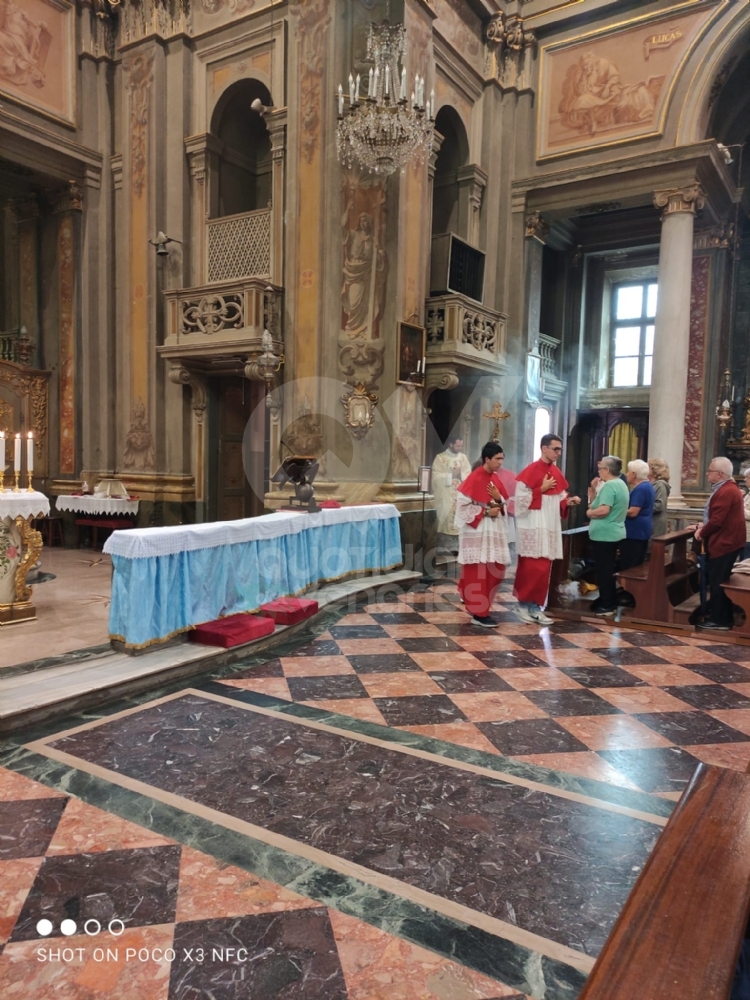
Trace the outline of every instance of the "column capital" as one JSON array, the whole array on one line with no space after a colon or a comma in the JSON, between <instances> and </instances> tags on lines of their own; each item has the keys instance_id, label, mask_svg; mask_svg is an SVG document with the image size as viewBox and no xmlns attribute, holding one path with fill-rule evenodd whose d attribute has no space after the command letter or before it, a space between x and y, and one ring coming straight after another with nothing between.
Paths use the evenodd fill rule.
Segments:
<instances>
[{"instance_id":1,"label":"column capital","mask_svg":"<svg viewBox=\"0 0 750 1000\"><path fill-rule=\"evenodd\" d=\"M83 189L76 181L70 180L58 195L54 205L54 213L63 213L83 210Z\"/></svg>"},{"instance_id":2,"label":"column capital","mask_svg":"<svg viewBox=\"0 0 750 1000\"><path fill-rule=\"evenodd\" d=\"M695 215L696 210L703 208L706 200L706 193L698 181L679 188L664 189L655 191L653 197L653 203L656 208L663 208L662 220L670 215L681 213L688 213Z\"/></svg>"},{"instance_id":3,"label":"column capital","mask_svg":"<svg viewBox=\"0 0 750 1000\"><path fill-rule=\"evenodd\" d=\"M535 211L527 214L525 219L526 229L525 234L527 238L533 238L544 244L549 233L550 226L538 211Z\"/></svg>"}]
</instances>

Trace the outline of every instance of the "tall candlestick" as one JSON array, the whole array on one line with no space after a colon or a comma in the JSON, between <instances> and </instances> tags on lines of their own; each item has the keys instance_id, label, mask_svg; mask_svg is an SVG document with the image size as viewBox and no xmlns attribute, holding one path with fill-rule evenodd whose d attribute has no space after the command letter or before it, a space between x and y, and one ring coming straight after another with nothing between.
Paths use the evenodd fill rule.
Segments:
<instances>
[{"instance_id":1,"label":"tall candlestick","mask_svg":"<svg viewBox=\"0 0 750 1000\"><path fill-rule=\"evenodd\" d=\"M349 94L350 106L354 104L354 79L352 74L350 72L348 81L349 83Z\"/></svg>"},{"instance_id":2,"label":"tall candlestick","mask_svg":"<svg viewBox=\"0 0 750 1000\"><path fill-rule=\"evenodd\" d=\"M27 440L27 471L32 474L34 467L34 449L33 432L29 432Z\"/></svg>"},{"instance_id":3,"label":"tall candlestick","mask_svg":"<svg viewBox=\"0 0 750 1000\"><path fill-rule=\"evenodd\" d=\"M435 99L435 92L433 87L430 92L430 106L433 113L434 115Z\"/></svg>"},{"instance_id":4,"label":"tall candlestick","mask_svg":"<svg viewBox=\"0 0 750 1000\"><path fill-rule=\"evenodd\" d=\"M424 356L422 360L422 372L426 372L426 356Z\"/></svg>"},{"instance_id":5,"label":"tall candlestick","mask_svg":"<svg viewBox=\"0 0 750 1000\"><path fill-rule=\"evenodd\" d=\"M374 72L373 79L373 96L377 101L378 95L379 73L379 69L376 65Z\"/></svg>"},{"instance_id":6,"label":"tall candlestick","mask_svg":"<svg viewBox=\"0 0 750 1000\"><path fill-rule=\"evenodd\" d=\"M21 438L20 433L15 434L14 449L14 473L19 474L20 476L21 468Z\"/></svg>"},{"instance_id":7,"label":"tall candlestick","mask_svg":"<svg viewBox=\"0 0 750 1000\"><path fill-rule=\"evenodd\" d=\"M385 73L385 82L384 80L385 95L388 96L390 92L390 66L386 64Z\"/></svg>"},{"instance_id":8,"label":"tall candlestick","mask_svg":"<svg viewBox=\"0 0 750 1000\"><path fill-rule=\"evenodd\" d=\"M368 97L374 97L373 84L373 68L371 67L369 71L368 90Z\"/></svg>"},{"instance_id":9,"label":"tall candlestick","mask_svg":"<svg viewBox=\"0 0 750 1000\"><path fill-rule=\"evenodd\" d=\"M359 104L360 98L360 74L357 74L356 78L355 95L355 103Z\"/></svg>"},{"instance_id":10,"label":"tall candlestick","mask_svg":"<svg viewBox=\"0 0 750 1000\"><path fill-rule=\"evenodd\" d=\"M402 67L401 80L400 97L401 101L406 99L406 68Z\"/></svg>"},{"instance_id":11,"label":"tall candlestick","mask_svg":"<svg viewBox=\"0 0 750 1000\"><path fill-rule=\"evenodd\" d=\"M342 85L339 83L338 93L339 117L343 117L344 108L343 89Z\"/></svg>"}]
</instances>

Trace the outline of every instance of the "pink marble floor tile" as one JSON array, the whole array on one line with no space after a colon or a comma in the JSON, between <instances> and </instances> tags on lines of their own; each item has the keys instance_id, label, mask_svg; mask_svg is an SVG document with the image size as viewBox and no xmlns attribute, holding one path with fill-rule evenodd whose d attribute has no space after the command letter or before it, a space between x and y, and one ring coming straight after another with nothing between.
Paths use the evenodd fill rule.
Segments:
<instances>
[{"instance_id":1,"label":"pink marble floor tile","mask_svg":"<svg viewBox=\"0 0 750 1000\"><path fill-rule=\"evenodd\" d=\"M656 646L652 647L641 647L645 651L653 654L676 665L694 663L721 663L725 661L720 657L701 649L699 650L692 646Z\"/></svg>"},{"instance_id":2,"label":"pink marble floor tile","mask_svg":"<svg viewBox=\"0 0 750 1000\"><path fill-rule=\"evenodd\" d=\"M637 785L618 771L596 753L590 752L565 752L546 754L537 754L516 756L513 759L575 775L579 777L589 778L632 789L638 789Z\"/></svg>"},{"instance_id":3,"label":"pink marble floor tile","mask_svg":"<svg viewBox=\"0 0 750 1000\"><path fill-rule=\"evenodd\" d=\"M404 613L404 608L400 602L375 602L367 604L365 611L371 615L376 614L381 614Z\"/></svg>"},{"instance_id":4,"label":"pink marble floor tile","mask_svg":"<svg viewBox=\"0 0 750 1000\"><path fill-rule=\"evenodd\" d=\"M750 683L744 682L746 683L729 684L725 684L724 687L728 688L737 692L745 696L750 697Z\"/></svg>"},{"instance_id":5,"label":"pink marble floor tile","mask_svg":"<svg viewBox=\"0 0 750 1000\"><path fill-rule=\"evenodd\" d=\"M0 946L8 940L25 901L27 895L35 879L43 858L23 858L0 861Z\"/></svg>"},{"instance_id":6,"label":"pink marble floor tile","mask_svg":"<svg viewBox=\"0 0 750 1000\"><path fill-rule=\"evenodd\" d=\"M169 988L170 961L154 961L151 957L146 961L126 960L126 949L148 949L152 954L155 949L165 950L171 948L173 941L173 924L127 929L113 944L109 938L105 946L117 950L117 960L95 961L93 951L102 943L84 935L62 938L48 939L42 943L39 939L8 944L0 957L0 996L5 1000L96 1000L104 997L110 1000L166 1000ZM70 948L73 956L70 962L40 961L38 955L39 947L58 949Z\"/></svg>"},{"instance_id":7,"label":"pink marble floor tile","mask_svg":"<svg viewBox=\"0 0 750 1000\"><path fill-rule=\"evenodd\" d=\"M176 914L176 922L241 916L264 912L276 912L318 906L315 901L257 876L240 868L221 862L189 847L182 847Z\"/></svg>"},{"instance_id":8,"label":"pink marble floor tile","mask_svg":"<svg viewBox=\"0 0 750 1000\"><path fill-rule=\"evenodd\" d=\"M693 711L691 706L657 687L608 687L593 689L594 693L622 711L633 714L656 712Z\"/></svg>"},{"instance_id":9,"label":"pink marble floor tile","mask_svg":"<svg viewBox=\"0 0 750 1000\"><path fill-rule=\"evenodd\" d=\"M581 688L580 684L556 668L547 666L501 669L495 669L495 673L514 688L519 691L532 690L568 689Z\"/></svg>"},{"instance_id":10,"label":"pink marble floor tile","mask_svg":"<svg viewBox=\"0 0 750 1000\"><path fill-rule=\"evenodd\" d=\"M464 714L469 721L476 722L505 720L510 721L538 718L547 718L548 714L538 707L521 693L515 692L459 693L449 695L451 700Z\"/></svg>"},{"instance_id":11,"label":"pink marble floor tile","mask_svg":"<svg viewBox=\"0 0 750 1000\"><path fill-rule=\"evenodd\" d=\"M286 677L314 676L327 676L354 673L353 669L344 655L325 655L319 656L283 657L279 659Z\"/></svg>"},{"instance_id":12,"label":"pink marble floor tile","mask_svg":"<svg viewBox=\"0 0 750 1000\"><path fill-rule=\"evenodd\" d=\"M245 690L253 691L286 700L292 700L286 678L260 677L258 678L242 678L236 679L222 678L222 684Z\"/></svg>"},{"instance_id":13,"label":"pink marble floor tile","mask_svg":"<svg viewBox=\"0 0 750 1000\"><path fill-rule=\"evenodd\" d=\"M434 624L425 623L421 625L384 625L383 627L390 637L395 639L414 638L432 638L430 637L444 638L444 633Z\"/></svg>"},{"instance_id":14,"label":"pink marble floor tile","mask_svg":"<svg viewBox=\"0 0 750 1000\"><path fill-rule=\"evenodd\" d=\"M541 626L537 625L530 625L519 621L518 623L512 622L504 622L499 625L498 629L498 633L502 635L512 636L517 635L537 635L541 633ZM502 608L503 612L508 609Z\"/></svg>"},{"instance_id":15,"label":"pink marble floor tile","mask_svg":"<svg viewBox=\"0 0 750 1000\"><path fill-rule=\"evenodd\" d=\"M628 644L626 640L620 637L606 634L607 633L597 632L570 633L566 632L564 638L578 647L590 649L605 648L613 649L620 648L627 648Z\"/></svg>"},{"instance_id":16,"label":"pink marble floor tile","mask_svg":"<svg viewBox=\"0 0 750 1000\"><path fill-rule=\"evenodd\" d=\"M732 728L746 735L750 735L750 709L734 709L712 710L707 713Z\"/></svg>"},{"instance_id":17,"label":"pink marble floor tile","mask_svg":"<svg viewBox=\"0 0 750 1000\"><path fill-rule=\"evenodd\" d=\"M724 767L745 772L750 764L750 741L741 743L707 744L687 746L682 748L693 756L707 764Z\"/></svg>"},{"instance_id":18,"label":"pink marble floor tile","mask_svg":"<svg viewBox=\"0 0 750 1000\"><path fill-rule=\"evenodd\" d=\"M463 611L445 611L443 612L426 612L423 616L427 622L438 625L447 624L463 624L467 622L468 618L467 613Z\"/></svg>"},{"instance_id":19,"label":"pink marble floor tile","mask_svg":"<svg viewBox=\"0 0 750 1000\"><path fill-rule=\"evenodd\" d=\"M473 724L465 722L399 727L416 734L441 740L481 751L498 755L499 751Z\"/></svg>"},{"instance_id":20,"label":"pink marble floor tile","mask_svg":"<svg viewBox=\"0 0 750 1000\"><path fill-rule=\"evenodd\" d=\"M672 746L671 742L628 715L599 715L591 716L557 717L555 721L584 743L592 750L610 750L633 749Z\"/></svg>"},{"instance_id":21,"label":"pink marble floor tile","mask_svg":"<svg viewBox=\"0 0 750 1000\"><path fill-rule=\"evenodd\" d=\"M337 911L328 910L346 983L349 1000L499 1000L504 997L518 996L518 992L499 982L488 978L467 968Z\"/></svg>"},{"instance_id":22,"label":"pink marble floor tile","mask_svg":"<svg viewBox=\"0 0 750 1000\"><path fill-rule=\"evenodd\" d=\"M372 701L366 698L354 698L352 699L310 700L302 703L321 710L335 712L341 715L381 725L386 725L385 719Z\"/></svg>"},{"instance_id":23,"label":"pink marble floor tile","mask_svg":"<svg viewBox=\"0 0 750 1000\"><path fill-rule=\"evenodd\" d=\"M443 694L443 690L425 673L420 671L403 671L405 672L360 674L360 679L371 698L385 698Z\"/></svg>"},{"instance_id":24,"label":"pink marble floor tile","mask_svg":"<svg viewBox=\"0 0 750 1000\"><path fill-rule=\"evenodd\" d=\"M611 666L608 661L592 652L578 649L564 649L552 648L543 650L533 650L534 655L543 662L555 667L600 666Z\"/></svg>"},{"instance_id":25,"label":"pink marble floor tile","mask_svg":"<svg viewBox=\"0 0 750 1000\"><path fill-rule=\"evenodd\" d=\"M488 629L488 633L471 636L459 636L453 637L455 642L465 650L470 651L482 652L499 651L516 651L521 648L509 638L495 632L489 633Z\"/></svg>"},{"instance_id":26,"label":"pink marble floor tile","mask_svg":"<svg viewBox=\"0 0 750 1000\"><path fill-rule=\"evenodd\" d=\"M664 664L666 665L627 665L627 672L652 685L661 687L706 684L712 683L710 680L683 667Z\"/></svg>"},{"instance_id":27,"label":"pink marble floor tile","mask_svg":"<svg viewBox=\"0 0 750 1000\"><path fill-rule=\"evenodd\" d=\"M47 850L47 855L62 855L142 848L170 845L176 842L154 832L123 819L118 816L92 806L74 797L68 802Z\"/></svg>"},{"instance_id":28,"label":"pink marble floor tile","mask_svg":"<svg viewBox=\"0 0 750 1000\"><path fill-rule=\"evenodd\" d=\"M13 801L51 797L58 797L63 794L41 783L37 782L9 769L0 768L0 801Z\"/></svg>"},{"instance_id":29,"label":"pink marble floor tile","mask_svg":"<svg viewBox=\"0 0 750 1000\"><path fill-rule=\"evenodd\" d=\"M361 612L363 613L352 613L345 616L336 622L336 626L376 625L377 623L370 613Z\"/></svg>"},{"instance_id":30,"label":"pink marble floor tile","mask_svg":"<svg viewBox=\"0 0 750 1000\"><path fill-rule=\"evenodd\" d=\"M430 672L445 670L455 671L460 670L469 670L486 669L484 664L469 651L462 652L441 652L419 653L413 652L408 654L417 665L424 670Z\"/></svg>"},{"instance_id":31,"label":"pink marble floor tile","mask_svg":"<svg viewBox=\"0 0 750 1000\"><path fill-rule=\"evenodd\" d=\"M348 655L402 654L403 650L396 640L391 638L375 638L373 639L337 639L337 644L342 654ZM310 658L300 657L296 659L302 660Z\"/></svg>"}]
</instances>

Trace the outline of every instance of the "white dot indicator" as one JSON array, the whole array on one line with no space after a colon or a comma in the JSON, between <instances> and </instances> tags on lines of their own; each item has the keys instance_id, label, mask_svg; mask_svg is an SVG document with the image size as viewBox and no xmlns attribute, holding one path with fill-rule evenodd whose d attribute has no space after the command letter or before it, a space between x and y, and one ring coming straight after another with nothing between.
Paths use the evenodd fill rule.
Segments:
<instances>
[{"instance_id":1,"label":"white dot indicator","mask_svg":"<svg viewBox=\"0 0 750 1000\"><path fill-rule=\"evenodd\" d=\"M45 918L40 920L39 920L36 926L36 930L39 935L45 937L50 935L53 929L53 925L51 921Z\"/></svg>"},{"instance_id":2,"label":"white dot indicator","mask_svg":"<svg viewBox=\"0 0 750 1000\"><path fill-rule=\"evenodd\" d=\"M76 922L71 919L66 919L62 921L60 927L61 931L64 935L69 936L76 934L77 928Z\"/></svg>"}]
</instances>

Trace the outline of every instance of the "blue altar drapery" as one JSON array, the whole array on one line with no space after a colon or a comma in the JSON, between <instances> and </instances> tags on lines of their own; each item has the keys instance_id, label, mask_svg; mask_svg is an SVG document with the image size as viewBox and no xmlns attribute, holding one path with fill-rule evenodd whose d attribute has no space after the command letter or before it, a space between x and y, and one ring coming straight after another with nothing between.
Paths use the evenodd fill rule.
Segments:
<instances>
[{"instance_id":1,"label":"blue altar drapery","mask_svg":"<svg viewBox=\"0 0 750 1000\"><path fill-rule=\"evenodd\" d=\"M393 516L315 526L281 536L133 559L111 552L114 568L110 614L110 637L140 648L198 624L239 612L254 611L262 604L282 596L298 594L317 584L365 571L386 571L402 563L397 510Z\"/></svg>"}]
</instances>

